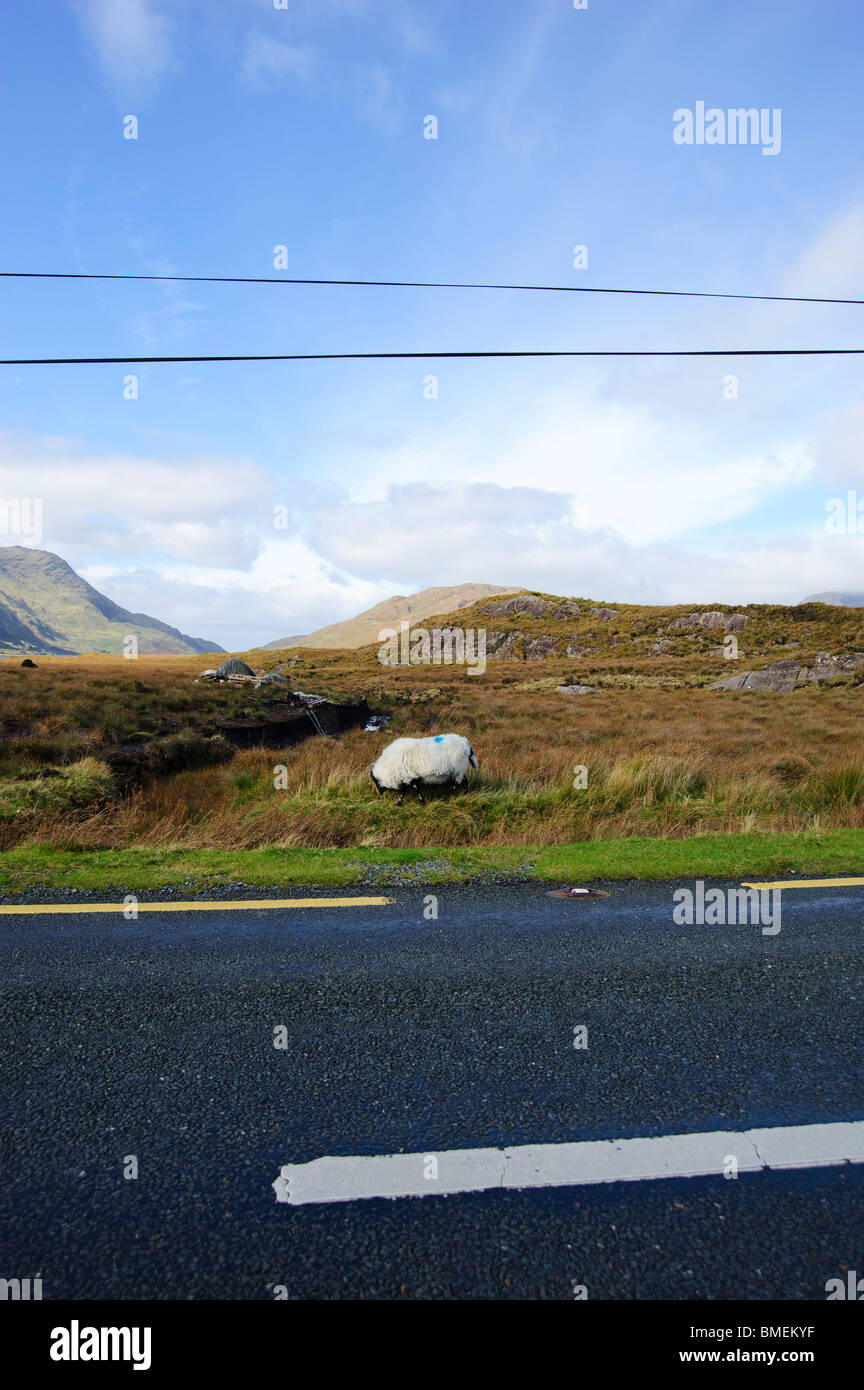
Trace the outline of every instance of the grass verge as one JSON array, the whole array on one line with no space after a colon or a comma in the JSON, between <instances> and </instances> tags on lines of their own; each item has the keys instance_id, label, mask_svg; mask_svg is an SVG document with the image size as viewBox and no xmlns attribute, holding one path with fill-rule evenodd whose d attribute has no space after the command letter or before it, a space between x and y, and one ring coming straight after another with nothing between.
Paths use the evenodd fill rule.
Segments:
<instances>
[{"instance_id":1,"label":"grass verge","mask_svg":"<svg viewBox=\"0 0 864 1390\"><path fill-rule=\"evenodd\" d=\"M13 849L0 856L0 892L12 894L42 887L142 891L177 886L209 888L238 882L260 888L301 885L346 886L363 881L371 871L384 884L388 869L425 883L464 882L494 874L518 874L540 880L583 881L632 878L650 880L710 877L780 876L790 872L811 876L864 873L864 830L832 829L784 834L716 834L677 839L631 837L534 848L521 846L434 849L341 849L267 848L236 851L146 847L111 850L62 850L41 846Z\"/></svg>"}]
</instances>

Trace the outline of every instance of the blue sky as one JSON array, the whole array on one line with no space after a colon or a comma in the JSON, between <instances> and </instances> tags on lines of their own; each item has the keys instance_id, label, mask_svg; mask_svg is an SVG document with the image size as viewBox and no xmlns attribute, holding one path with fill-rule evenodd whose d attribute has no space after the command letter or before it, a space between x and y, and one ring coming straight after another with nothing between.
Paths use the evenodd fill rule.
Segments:
<instances>
[{"instance_id":1,"label":"blue sky","mask_svg":"<svg viewBox=\"0 0 864 1390\"><path fill-rule=\"evenodd\" d=\"M860 359L506 361L135 365L135 354L544 348L864 346L864 308L619 297L353 288L6 281L0 287L0 356L129 355L129 366L0 368L0 496L43 499L42 535L22 538L56 551L115 600L237 649L348 616L392 593L469 579L641 602L796 601L813 590L861 588L861 538L826 533L825 502L863 486L864 397ZM864 297L864 192L859 74L864 15L859 4L592 1L578 12L570 0L288 0L284 10L267 0L54 0L5 9L2 17L4 150L0 269L273 276L274 246L287 247L290 276L481 280ZM782 142L775 156L754 145L677 145L674 111L695 105L780 109ZM573 268L573 246L588 247L588 268ZM437 116L438 140L423 139L424 117ZM138 399L123 398L127 373L138 376ZM138 117L138 139L122 138L126 116ZM738 376L738 398L723 395L728 373ZM423 393L427 374L438 376L437 399Z\"/></svg>"}]
</instances>

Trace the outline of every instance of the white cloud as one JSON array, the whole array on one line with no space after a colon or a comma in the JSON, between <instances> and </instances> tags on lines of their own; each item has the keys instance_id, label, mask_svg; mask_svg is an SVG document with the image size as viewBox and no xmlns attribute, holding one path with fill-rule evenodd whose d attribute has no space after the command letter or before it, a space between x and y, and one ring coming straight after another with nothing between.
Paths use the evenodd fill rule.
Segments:
<instances>
[{"instance_id":1,"label":"white cloud","mask_svg":"<svg viewBox=\"0 0 864 1390\"><path fill-rule=\"evenodd\" d=\"M852 585L864 547L854 539L831 537L816 527L811 532L787 533L762 540L726 529L709 550L695 551L685 539L639 544L612 527L581 526L565 496L524 488L499 488L492 484L413 485L392 487L383 501L343 505L318 518L310 539L315 551L354 575L378 579L410 575L417 587L462 581L469 574L500 584L518 584L564 594L656 603L717 600L795 602L806 591Z\"/></svg>"},{"instance_id":2,"label":"white cloud","mask_svg":"<svg viewBox=\"0 0 864 1390\"><path fill-rule=\"evenodd\" d=\"M779 438L737 449L725 443L719 431L670 413L656 414L643 406L629 406L570 391L537 395L528 407L517 398L497 403L496 413L473 411L454 421L449 430L429 434L433 442L390 449L369 460L354 488L354 501L367 503L384 497L393 477L405 482L466 479L510 488L537 488L568 497L593 527L611 527L633 544L649 544L742 517L758 503L798 487L809 478L816 465L805 442Z\"/></svg>"},{"instance_id":3,"label":"white cloud","mask_svg":"<svg viewBox=\"0 0 864 1390\"><path fill-rule=\"evenodd\" d=\"M144 568L123 569L109 564L87 566L81 572L89 582L125 607L150 613L195 636L207 637L234 651L312 630L327 623L351 617L391 594L394 588L385 581L372 582L344 577L302 542L284 537L267 539L248 569L226 567L204 571L168 563L157 572Z\"/></svg>"},{"instance_id":4,"label":"white cloud","mask_svg":"<svg viewBox=\"0 0 864 1390\"><path fill-rule=\"evenodd\" d=\"M130 95L139 95L176 66L174 26L165 13L149 0L80 0L74 6L86 35L94 46L101 66L115 84L128 90Z\"/></svg>"},{"instance_id":5,"label":"white cloud","mask_svg":"<svg viewBox=\"0 0 864 1390\"><path fill-rule=\"evenodd\" d=\"M785 277L782 292L786 294L864 298L864 205L859 205L833 218L804 250Z\"/></svg>"},{"instance_id":6,"label":"white cloud","mask_svg":"<svg viewBox=\"0 0 864 1390\"><path fill-rule=\"evenodd\" d=\"M200 456L181 458L143 458L130 455L93 454L66 440L25 438L0 434L0 497L29 496L42 500L44 545L71 560L72 555L123 553L133 563L159 556L204 565L249 565L260 547L260 536L273 523L274 479L248 460Z\"/></svg>"},{"instance_id":7,"label":"white cloud","mask_svg":"<svg viewBox=\"0 0 864 1390\"><path fill-rule=\"evenodd\" d=\"M242 76L250 85L261 88L277 84L288 78L295 78L304 81L310 80L315 73L315 56L313 50L307 47L295 46L285 41L267 36L259 31L254 31L247 38L241 70Z\"/></svg>"},{"instance_id":8,"label":"white cloud","mask_svg":"<svg viewBox=\"0 0 864 1390\"><path fill-rule=\"evenodd\" d=\"M339 545L354 572L341 572L303 540L267 540L249 569L202 571L168 564L157 574L108 566L86 568L85 578L124 606L151 613L196 636L210 637L229 649L241 650L352 616L396 592L405 593L428 586L478 580L604 600L655 603L796 603L812 591L860 589L864 539L830 536L821 529L778 534L756 542L751 534L727 533L712 553L696 552L682 544L633 546L611 531L587 531L576 526L568 514L545 516L543 499L534 499L533 514L520 524L518 514L528 498L500 499L500 507L513 503L509 521L486 526L482 515L456 514L451 532L437 526L445 500L425 497L418 488L411 499L400 499L399 518L413 527L409 535L395 538L395 551L377 546L374 535L349 545L343 534Z\"/></svg>"},{"instance_id":9,"label":"white cloud","mask_svg":"<svg viewBox=\"0 0 864 1390\"><path fill-rule=\"evenodd\" d=\"M818 452L822 470L827 480L846 489L860 487L864 482L864 457L860 443L864 437L864 397L851 404L829 424L819 445Z\"/></svg>"}]
</instances>

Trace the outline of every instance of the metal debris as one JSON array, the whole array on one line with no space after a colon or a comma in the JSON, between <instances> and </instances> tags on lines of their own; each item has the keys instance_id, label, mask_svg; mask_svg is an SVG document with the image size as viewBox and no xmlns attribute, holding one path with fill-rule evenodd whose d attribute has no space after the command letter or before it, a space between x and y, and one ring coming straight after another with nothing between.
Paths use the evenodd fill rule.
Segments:
<instances>
[{"instance_id":1,"label":"metal debris","mask_svg":"<svg viewBox=\"0 0 864 1390\"><path fill-rule=\"evenodd\" d=\"M571 900L578 900L591 897L607 897L611 895L608 891L586 886L571 886L548 892L546 896Z\"/></svg>"}]
</instances>

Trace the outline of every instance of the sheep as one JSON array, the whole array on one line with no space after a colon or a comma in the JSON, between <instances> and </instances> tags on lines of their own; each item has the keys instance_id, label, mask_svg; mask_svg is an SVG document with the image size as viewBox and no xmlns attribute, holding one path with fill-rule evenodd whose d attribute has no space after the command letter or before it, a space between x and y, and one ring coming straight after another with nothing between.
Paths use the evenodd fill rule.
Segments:
<instances>
[{"instance_id":1,"label":"sheep","mask_svg":"<svg viewBox=\"0 0 864 1390\"><path fill-rule=\"evenodd\" d=\"M421 804L425 804L420 789L421 782L431 785L450 783L453 790L464 783L469 765L478 768L478 761L468 740L453 733L424 738L399 738L387 746L372 765L370 775L380 795L386 789L399 791L397 806L401 805L405 789L413 788Z\"/></svg>"}]
</instances>

